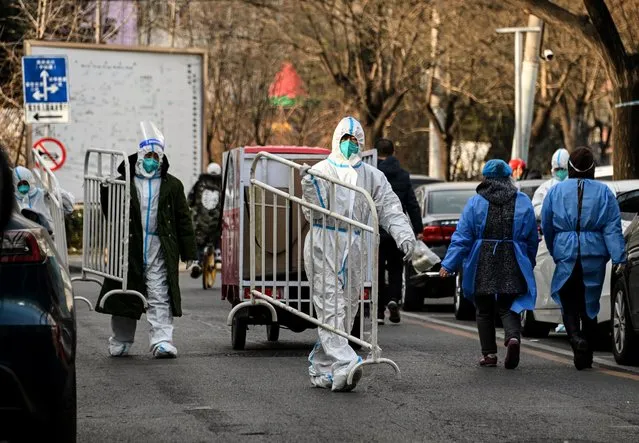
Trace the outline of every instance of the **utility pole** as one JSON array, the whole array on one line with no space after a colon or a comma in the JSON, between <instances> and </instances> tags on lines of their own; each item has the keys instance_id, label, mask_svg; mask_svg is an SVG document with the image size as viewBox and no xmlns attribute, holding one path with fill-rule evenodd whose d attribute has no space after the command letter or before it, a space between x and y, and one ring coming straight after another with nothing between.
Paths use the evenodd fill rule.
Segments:
<instances>
[{"instance_id":1,"label":"utility pole","mask_svg":"<svg viewBox=\"0 0 639 443\"><path fill-rule=\"evenodd\" d=\"M98 45L101 41L101 0L97 0L95 6L95 41Z\"/></svg>"},{"instance_id":2,"label":"utility pole","mask_svg":"<svg viewBox=\"0 0 639 443\"><path fill-rule=\"evenodd\" d=\"M442 74L439 59L438 49L439 47L439 30L441 22L436 6L432 11L431 44L431 58L433 61L433 65L430 82L431 83L430 104L436 117L440 124L440 128L444 126L444 116L441 108L442 92L439 82ZM446 179L445 162L442 161L442 149L434 122L429 121L429 176L438 179Z\"/></svg>"},{"instance_id":3,"label":"utility pole","mask_svg":"<svg viewBox=\"0 0 639 443\"><path fill-rule=\"evenodd\" d=\"M534 116L534 107L535 101L536 85L539 69L539 60L540 48L544 26L543 21L534 15L530 15L528 21L528 28L540 28L541 32L534 32L526 34L521 75L521 128L522 134L521 157L524 161L528 162L532 123Z\"/></svg>"},{"instance_id":4,"label":"utility pole","mask_svg":"<svg viewBox=\"0 0 639 443\"><path fill-rule=\"evenodd\" d=\"M515 27L511 28L502 28L496 29L497 33L515 33L514 59L515 75L515 101L514 105L515 111L515 128L513 140L513 145L511 158L520 158L527 162L528 150L528 142L524 142L524 126L523 122L524 110L523 111L524 100L522 100L522 56L523 34L528 33L535 33L539 35L542 30L540 27ZM535 71L534 81L536 82L537 65ZM530 132L531 122L528 125L528 135ZM536 52L534 57L538 57L538 52ZM531 100L531 107L535 102ZM532 112L529 113L532 119ZM524 151L524 143L526 147ZM534 92L534 85L532 89Z\"/></svg>"}]
</instances>

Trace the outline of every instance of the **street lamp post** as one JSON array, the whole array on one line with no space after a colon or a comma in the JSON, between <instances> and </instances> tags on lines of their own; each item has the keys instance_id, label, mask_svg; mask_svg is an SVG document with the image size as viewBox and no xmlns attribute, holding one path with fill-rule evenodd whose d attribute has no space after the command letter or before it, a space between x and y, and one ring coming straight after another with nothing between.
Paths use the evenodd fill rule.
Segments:
<instances>
[{"instance_id":1,"label":"street lamp post","mask_svg":"<svg viewBox=\"0 0 639 443\"><path fill-rule=\"evenodd\" d=\"M523 34L530 32L542 32L542 27L510 27L508 28L498 28L496 32L502 34L511 33L515 33L514 59L515 75L515 101L514 105L515 111L515 127L512 152L512 158L523 158L526 162L527 158L527 149L524 148L528 144L524 142L523 135L523 123L522 118L523 114L522 91L522 52Z\"/></svg>"}]
</instances>

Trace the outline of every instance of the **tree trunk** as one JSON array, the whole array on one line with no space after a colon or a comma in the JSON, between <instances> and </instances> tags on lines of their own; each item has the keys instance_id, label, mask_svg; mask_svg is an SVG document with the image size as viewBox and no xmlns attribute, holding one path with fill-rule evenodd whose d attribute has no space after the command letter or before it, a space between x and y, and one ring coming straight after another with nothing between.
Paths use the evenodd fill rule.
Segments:
<instances>
[{"instance_id":1,"label":"tree trunk","mask_svg":"<svg viewBox=\"0 0 639 443\"><path fill-rule=\"evenodd\" d=\"M639 105L616 107L613 112L612 124L613 128L612 136L613 160L615 179L633 179L639 177ZM611 78L613 85L613 94L616 104L639 100L639 66L635 66Z\"/></svg>"}]
</instances>

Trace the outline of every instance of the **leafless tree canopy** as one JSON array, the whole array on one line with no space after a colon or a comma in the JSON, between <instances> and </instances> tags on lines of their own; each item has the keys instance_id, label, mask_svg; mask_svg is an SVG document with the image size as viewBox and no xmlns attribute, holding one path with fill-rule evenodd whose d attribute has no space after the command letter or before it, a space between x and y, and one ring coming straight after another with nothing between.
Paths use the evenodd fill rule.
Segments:
<instances>
[{"instance_id":1,"label":"leafless tree canopy","mask_svg":"<svg viewBox=\"0 0 639 443\"><path fill-rule=\"evenodd\" d=\"M249 144L284 144L327 145L336 121L346 113L359 117L367 132L369 146L381 135L395 139L400 159L415 173L427 172L429 121L433 123L444 150L441 162L456 165L457 142L491 142L490 156L509 156L513 126L513 86L512 37L496 34L495 27L524 25L530 12L546 20L543 46L554 49L555 61L541 64L531 142L532 165L546 171L550 152L561 146L595 145L604 159L612 146L627 154L633 134L621 129L638 120L630 111L615 112L614 104L622 100L639 99L639 89L633 83L639 50L639 0L581 1L509 0L505 2L450 0L226 0L206 1L184 0L134 0L137 33L127 44L204 47L209 51L209 82L207 88L209 154L217 157L222 150ZM1 0L0 23L0 105L3 124L0 141L16 150L24 132L19 121L22 101L20 63L25 39L36 39L108 43L123 32L123 19L112 16L110 2L75 0ZM284 62L291 62L303 80L305 93L287 107L272 104L268 89ZM634 168L635 156L619 153L628 172ZM472 177L476 172L453 167L450 176ZM436 120L432 97L436 95L443 122ZM602 29L611 23L615 25L610 33Z\"/></svg>"}]
</instances>

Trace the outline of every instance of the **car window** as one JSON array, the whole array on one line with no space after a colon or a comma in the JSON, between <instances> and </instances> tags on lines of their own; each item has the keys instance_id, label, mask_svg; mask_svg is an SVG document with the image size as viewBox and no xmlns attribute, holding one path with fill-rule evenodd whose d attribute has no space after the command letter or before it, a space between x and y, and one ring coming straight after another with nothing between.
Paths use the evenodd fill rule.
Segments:
<instances>
[{"instance_id":1,"label":"car window","mask_svg":"<svg viewBox=\"0 0 639 443\"><path fill-rule=\"evenodd\" d=\"M468 200L476 193L474 189L465 189L461 190L445 190L431 191L428 196L427 209L427 214L461 214Z\"/></svg>"}]
</instances>

